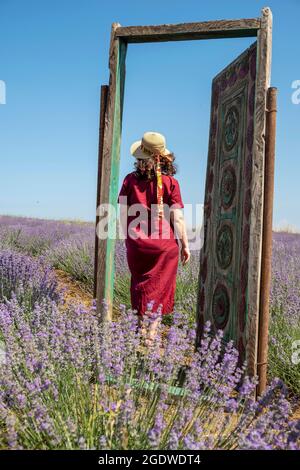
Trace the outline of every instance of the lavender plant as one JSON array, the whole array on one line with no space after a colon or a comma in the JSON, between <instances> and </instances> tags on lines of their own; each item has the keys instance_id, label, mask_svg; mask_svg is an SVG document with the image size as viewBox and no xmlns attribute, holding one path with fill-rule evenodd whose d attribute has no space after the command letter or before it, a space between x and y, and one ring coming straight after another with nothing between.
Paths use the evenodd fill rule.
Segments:
<instances>
[{"instance_id":1,"label":"lavender plant","mask_svg":"<svg viewBox=\"0 0 300 470\"><path fill-rule=\"evenodd\" d=\"M7 248L33 256L39 256L56 247L61 241L71 239L76 236L84 239L89 235L93 238L94 230L94 224L90 223L81 223L73 221L61 221L20 217L4 216L0 216L0 247Z\"/></svg>"},{"instance_id":2,"label":"lavender plant","mask_svg":"<svg viewBox=\"0 0 300 470\"><path fill-rule=\"evenodd\" d=\"M28 256L9 249L4 250L0 250L0 302L6 299L10 299L14 294L18 300L29 308L33 306L35 302L44 298L48 298L56 301L60 301L61 295L57 289L57 282L54 274L50 266L41 259L34 259Z\"/></svg>"},{"instance_id":3,"label":"lavender plant","mask_svg":"<svg viewBox=\"0 0 300 470\"><path fill-rule=\"evenodd\" d=\"M280 377L288 386L292 393L299 396L300 390L300 365L292 362L293 343L300 339L300 317L299 313L300 301L299 289L300 285L300 234L275 233L273 247L273 265L272 270L273 276L271 296L269 360L269 378ZM55 267L66 271L75 279L81 282L90 293L93 287L94 224L43 220L5 216L0 216L0 249L11 249L38 257L42 255ZM199 258L199 251L193 251L190 264L183 268L179 265L176 294L176 309L185 313L192 325L195 319L195 308L197 300L197 289ZM116 248L114 310L117 315L120 302L130 307L130 276L127 268L126 253L123 241L117 241ZM169 318L168 324L172 324L172 318ZM6 280L6 285L11 281Z\"/></svg>"},{"instance_id":4,"label":"lavender plant","mask_svg":"<svg viewBox=\"0 0 300 470\"><path fill-rule=\"evenodd\" d=\"M273 257L272 276L271 305L269 357L269 375L281 377L294 395L300 397L300 363L292 360L293 350L293 346L295 342L300 340L300 234L279 233L275 233L273 241Z\"/></svg>"},{"instance_id":5,"label":"lavender plant","mask_svg":"<svg viewBox=\"0 0 300 470\"><path fill-rule=\"evenodd\" d=\"M129 307L131 302L130 299L130 275L128 266L127 262L125 242L121 240L117 240L115 248L115 257L114 264L115 268L114 289L114 313L118 316L119 310L118 305L123 304Z\"/></svg>"},{"instance_id":6,"label":"lavender plant","mask_svg":"<svg viewBox=\"0 0 300 470\"><path fill-rule=\"evenodd\" d=\"M82 283L88 292L93 293L94 277L94 238L93 233L85 233L83 237L82 233L80 236L76 235L71 238L61 241L53 248L46 253L46 257L50 264L55 268L60 269L68 273L73 279Z\"/></svg>"},{"instance_id":7,"label":"lavender plant","mask_svg":"<svg viewBox=\"0 0 300 470\"><path fill-rule=\"evenodd\" d=\"M214 337L210 337L210 326L206 325L200 348L194 352L194 329L189 328L183 315L175 314L173 325L169 327L161 325L152 346L145 347L143 334L137 327L137 319L133 312L121 307L119 321L99 324L94 308L70 307L62 315L56 303L46 300L36 303L29 316L14 296L0 306L0 330L4 339L5 359L0 368L0 443L2 448L23 449L214 449L257 448L295 449L299 447L300 424L289 422L289 406L284 396L285 390L280 381L274 382L258 402L253 399L254 381L244 376L244 368L238 367L238 354L230 342L223 350L221 331ZM149 312L146 322L151 322L156 315Z\"/></svg>"}]
</instances>

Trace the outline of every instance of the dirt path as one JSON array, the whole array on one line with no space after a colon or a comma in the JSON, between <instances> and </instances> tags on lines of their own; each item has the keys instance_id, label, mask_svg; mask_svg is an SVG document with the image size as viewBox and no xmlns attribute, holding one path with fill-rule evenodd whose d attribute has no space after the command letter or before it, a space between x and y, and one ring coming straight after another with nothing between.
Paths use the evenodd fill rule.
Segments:
<instances>
[{"instance_id":1,"label":"dirt path","mask_svg":"<svg viewBox=\"0 0 300 470\"><path fill-rule=\"evenodd\" d=\"M300 420L300 406L295 410L294 411L292 416L292 420Z\"/></svg>"},{"instance_id":2,"label":"dirt path","mask_svg":"<svg viewBox=\"0 0 300 470\"><path fill-rule=\"evenodd\" d=\"M79 282L72 279L70 275L63 271L55 268L55 271L58 283L58 290L65 290L64 297L65 303L65 307L71 304L82 304L88 307L92 306L93 296L85 290Z\"/></svg>"}]
</instances>

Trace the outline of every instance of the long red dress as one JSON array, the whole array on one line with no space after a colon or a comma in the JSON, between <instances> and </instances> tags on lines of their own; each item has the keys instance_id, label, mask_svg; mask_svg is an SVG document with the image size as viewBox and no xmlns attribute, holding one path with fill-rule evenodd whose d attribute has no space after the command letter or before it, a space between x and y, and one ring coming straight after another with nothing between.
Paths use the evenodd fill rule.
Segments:
<instances>
[{"instance_id":1,"label":"long red dress","mask_svg":"<svg viewBox=\"0 0 300 470\"><path fill-rule=\"evenodd\" d=\"M161 314L172 313L174 306L174 298L176 286L176 277L179 255L179 247L169 215L169 206L183 208L179 184L173 176L162 175L164 212L164 216L161 220L156 216L155 209L152 205L157 205L157 185L156 178L150 181L139 178L133 171L125 177L118 198L119 204L126 204L129 210L127 219L126 236L127 261L131 275L131 284L130 291L132 308L137 310L138 314L143 315L149 308L149 303L152 303L152 311L156 311L161 303ZM144 218L140 217L140 212L138 206L132 206L140 203L143 210Z\"/></svg>"}]
</instances>

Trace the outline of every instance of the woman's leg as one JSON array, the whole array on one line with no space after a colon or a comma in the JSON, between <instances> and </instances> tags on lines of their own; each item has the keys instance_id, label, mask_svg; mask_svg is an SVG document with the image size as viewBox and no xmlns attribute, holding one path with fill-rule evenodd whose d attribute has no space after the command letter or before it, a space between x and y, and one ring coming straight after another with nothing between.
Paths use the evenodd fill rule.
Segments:
<instances>
[{"instance_id":1,"label":"woman's leg","mask_svg":"<svg viewBox=\"0 0 300 470\"><path fill-rule=\"evenodd\" d=\"M160 327L161 318L159 317L152 319L148 317L144 318L144 316L140 315L138 319L138 324L141 329L141 333L144 339L146 345L149 346L156 340L158 339L159 325Z\"/></svg>"},{"instance_id":2,"label":"woman's leg","mask_svg":"<svg viewBox=\"0 0 300 470\"><path fill-rule=\"evenodd\" d=\"M149 337L150 342L153 342L158 336L158 332L161 320L160 316L155 319L150 321L148 339Z\"/></svg>"}]
</instances>

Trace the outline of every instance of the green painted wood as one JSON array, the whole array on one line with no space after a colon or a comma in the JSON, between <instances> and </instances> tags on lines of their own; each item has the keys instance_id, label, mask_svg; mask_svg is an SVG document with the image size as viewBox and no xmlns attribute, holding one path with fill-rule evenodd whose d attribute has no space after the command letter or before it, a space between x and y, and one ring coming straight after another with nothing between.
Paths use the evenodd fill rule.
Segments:
<instances>
[{"instance_id":1,"label":"green painted wood","mask_svg":"<svg viewBox=\"0 0 300 470\"><path fill-rule=\"evenodd\" d=\"M109 184L109 202L117 212L117 203L119 179L120 153L123 108L125 79L125 64L127 48L127 44L123 40L118 40L118 53L116 69L116 79L115 98L113 122L113 132L111 154L111 168ZM106 250L105 293L105 298L110 300L111 304L113 300L114 278L114 269L115 239L114 237L109 237L107 241ZM116 221L114 217L110 217L109 220L108 229L109 233L115 236L116 230Z\"/></svg>"},{"instance_id":2,"label":"green painted wood","mask_svg":"<svg viewBox=\"0 0 300 470\"><path fill-rule=\"evenodd\" d=\"M213 79L212 90L210 136L206 178L205 199L206 208L204 218L204 244L201 251L200 261L199 293L197 306L198 338L200 338L205 320L210 321L214 330L223 329L225 341L232 340L239 351L241 361L248 360L256 353L249 346L249 334L251 327L248 316L249 296L249 279L256 279L256 286L260 285L258 273L251 268L252 254L249 249L250 237L251 207L262 202L251 189L255 175L255 167L253 161L255 103L257 67L257 44L256 42Z\"/></svg>"},{"instance_id":3,"label":"green painted wood","mask_svg":"<svg viewBox=\"0 0 300 470\"><path fill-rule=\"evenodd\" d=\"M96 290L97 296L97 311L100 321L108 320L112 319L113 286L114 280L114 260L115 238L115 226L116 222L113 210L107 215L107 210L112 208L116 210L117 206L118 181L119 175L120 148L123 105L125 74L125 64L127 45L121 40L116 38L115 31L120 26L117 22L112 24L109 58L109 67L110 71L109 84L109 90L104 123L103 144L103 149L101 157L100 206L98 210L100 224L103 218L108 219L107 236L103 238L101 233L97 233L98 237L97 280ZM102 301L105 300L108 308L103 308Z\"/></svg>"},{"instance_id":4,"label":"green painted wood","mask_svg":"<svg viewBox=\"0 0 300 470\"><path fill-rule=\"evenodd\" d=\"M145 391L155 392L159 390L161 388L161 384L160 383L152 382L144 382L137 379L129 378L128 383L134 388L141 389ZM178 396L185 396L188 394L188 390L184 387L176 386L169 385L167 389L169 394L171 395ZM106 380L108 384L118 384L118 380L113 378L114 377L110 375L106 375Z\"/></svg>"}]
</instances>

